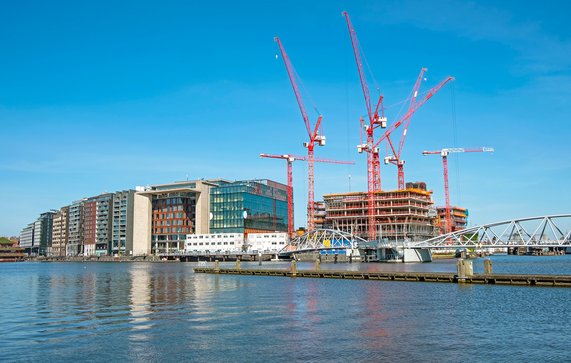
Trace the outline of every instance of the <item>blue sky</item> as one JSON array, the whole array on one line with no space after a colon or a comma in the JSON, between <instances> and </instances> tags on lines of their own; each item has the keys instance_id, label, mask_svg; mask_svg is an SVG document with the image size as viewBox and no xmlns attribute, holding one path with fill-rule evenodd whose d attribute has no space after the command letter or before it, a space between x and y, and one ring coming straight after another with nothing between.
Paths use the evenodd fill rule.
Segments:
<instances>
[{"instance_id":1,"label":"blue sky","mask_svg":"<svg viewBox=\"0 0 571 363\"><path fill-rule=\"evenodd\" d=\"M417 112L412 121L404 151L406 181L426 180L438 206L444 203L441 158L420 155L423 150L454 146L496 148L495 154L465 154L450 158L451 203L469 207L471 224L535 215L569 212L571 196L567 182L571 176L570 150L571 30L568 21L571 5L565 1L534 2L402 1L261 1L257 2L113 1L3 2L0 11L0 117L2 128L0 147L0 235L15 235L40 213L98 193L184 179L215 178L239 179L268 178L285 182L285 163L258 158L260 152L305 154L302 143L308 138L287 75L273 37L279 35L306 89L324 117L323 130L329 143L315 152L317 157L356 160L356 166L316 164L316 194L366 190L365 156L357 154L355 145L359 143L359 116L366 113L342 10L348 10L376 82L368 78L373 95L378 85L388 107L406 99L421 67L429 68L422 90L427 90L449 74L457 78ZM305 164L294 164L296 226L304 224L307 187ZM382 166L383 189L396 188L396 167ZM386 108L390 123L395 118L399 106ZM308 112L313 123L317 116L307 101Z\"/></svg>"}]
</instances>

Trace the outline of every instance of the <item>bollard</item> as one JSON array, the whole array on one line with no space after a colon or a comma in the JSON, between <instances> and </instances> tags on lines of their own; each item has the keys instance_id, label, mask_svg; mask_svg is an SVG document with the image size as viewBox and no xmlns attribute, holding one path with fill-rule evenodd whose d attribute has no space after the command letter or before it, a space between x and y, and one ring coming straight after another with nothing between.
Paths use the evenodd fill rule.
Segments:
<instances>
[{"instance_id":1,"label":"bollard","mask_svg":"<svg viewBox=\"0 0 571 363\"><path fill-rule=\"evenodd\" d=\"M297 269L296 262L297 261L293 260L291 262L291 271L292 277L296 277L297 273Z\"/></svg>"},{"instance_id":2,"label":"bollard","mask_svg":"<svg viewBox=\"0 0 571 363\"><path fill-rule=\"evenodd\" d=\"M470 260L464 260L464 272L466 277L472 277L473 275L473 262Z\"/></svg>"},{"instance_id":3,"label":"bollard","mask_svg":"<svg viewBox=\"0 0 571 363\"><path fill-rule=\"evenodd\" d=\"M236 262L235 268L238 270L240 270L241 266L240 268L240 258L239 260L237 257Z\"/></svg>"},{"instance_id":4,"label":"bollard","mask_svg":"<svg viewBox=\"0 0 571 363\"><path fill-rule=\"evenodd\" d=\"M214 268L214 272L217 273L221 272L220 271L220 267L219 260L215 260Z\"/></svg>"},{"instance_id":5,"label":"bollard","mask_svg":"<svg viewBox=\"0 0 571 363\"><path fill-rule=\"evenodd\" d=\"M467 276L465 274L464 264L464 260L462 259L458 259L457 262L457 275L459 279L463 279Z\"/></svg>"},{"instance_id":6,"label":"bollard","mask_svg":"<svg viewBox=\"0 0 571 363\"><path fill-rule=\"evenodd\" d=\"M320 261L321 260L317 259L315 261L315 270L320 270Z\"/></svg>"},{"instance_id":7,"label":"bollard","mask_svg":"<svg viewBox=\"0 0 571 363\"><path fill-rule=\"evenodd\" d=\"M259 266L263 265L262 264L262 253L258 253L258 256Z\"/></svg>"},{"instance_id":8,"label":"bollard","mask_svg":"<svg viewBox=\"0 0 571 363\"><path fill-rule=\"evenodd\" d=\"M492 265L492 260L490 259L484 259L484 274L490 274L494 273L491 271L493 270Z\"/></svg>"}]
</instances>

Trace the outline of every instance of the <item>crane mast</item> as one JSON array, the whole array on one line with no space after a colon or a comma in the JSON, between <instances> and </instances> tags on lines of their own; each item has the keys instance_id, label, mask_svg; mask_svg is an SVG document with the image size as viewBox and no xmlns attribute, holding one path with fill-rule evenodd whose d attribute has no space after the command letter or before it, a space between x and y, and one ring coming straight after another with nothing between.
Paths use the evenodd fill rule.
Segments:
<instances>
[{"instance_id":1,"label":"crane mast","mask_svg":"<svg viewBox=\"0 0 571 363\"><path fill-rule=\"evenodd\" d=\"M375 142L374 135L374 129L379 126L386 129L386 117L383 115L379 116L379 110L383 101L383 97L381 94L373 110L365 74L357 36L348 13L345 10L342 14L346 20L354 55L356 62L359 76L369 120L369 124L365 126L367 140L366 144L361 144L357 146L358 153L367 152L367 200L368 222L368 238L371 240L375 239L375 234L376 228L375 224L374 201L374 192L381 190L380 166L379 155L379 148L374 146Z\"/></svg>"},{"instance_id":2,"label":"crane mast","mask_svg":"<svg viewBox=\"0 0 571 363\"><path fill-rule=\"evenodd\" d=\"M308 161L307 157L289 154L278 155L266 154L262 153L259 157L265 158L282 159L286 159L287 177L287 186L288 208L288 234L290 238L293 236L294 228L293 197L293 171L292 165L294 161ZM337 164L349 164L353 165L355 163L351 161L344 161L328 159L318 158L314 158L314 162Z\"/></svg>"},{"instance_id":3,"label":"crane mast","mask_svg":"<svg viewBox=\"0 0 571 363\"><path fill-rule=\"evenodd\" d=\"M401 155L405 140L407 135L410 122L412 117L409 117L404 123L403 130L399 144L398 152L396 156L397 174L397 184L399 190L405 190L404 164L406 162L402 159ZM423 67L421 70L413 87L411 98L408 110L412 110L415 106L418 93L422 80L427 69Z\"/></svg>"},{"instance_id":4,"label":"crane mast","mask_svg":"<svg viewBox=\"0 0 571 363\"><path fill-rule=\"evenodd\" d=\"M315 212L314 199L314 148L316 143L320 146L324 146L326 142L325 136L319 134L319 130L322 120L322 115L319 115L314 128L312 130L308 115L307 114L296 79L294 70L291 62L280 39L275 36L275 40L278 44L294 93L304 121L309 138L309 142L304 142L304 147L306 147L308 151L307 161L308 165L308 199L307 226L310 231L314 229L314 216Z\"/></svg>"},{"instance_id":5,"label":"crane mast","mask_svg":"<svg viewBox=\"0 0 571 363\"><path fill-rule=\"evenodd\" d=\"M444 183L445 205L446 233L451 233L452 229L451 212L449 191L448 172L448 155L451 153L464 153L487 152L492 152L495 150L493 148L485 147L472 149L458 148L444 148L440 150L434 151L423 151L422 155L439 155L442 157L443 169Z\"/></svg>"}]
</instances>

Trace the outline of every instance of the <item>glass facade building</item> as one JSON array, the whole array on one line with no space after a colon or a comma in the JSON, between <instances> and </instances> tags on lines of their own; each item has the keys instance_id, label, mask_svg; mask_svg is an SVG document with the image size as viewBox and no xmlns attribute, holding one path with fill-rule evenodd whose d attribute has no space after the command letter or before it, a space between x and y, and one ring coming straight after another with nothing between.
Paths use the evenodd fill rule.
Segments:
<instances>
[{"instance_id":1,"label":"glass facade building","mask_svg":"<svg viewBox=\"0 0 571 363\"><path fill-rule=\"evenodd\" d=\"M244 233L281 231L287 232L288 219L287 206L287 186L270 180L230 181L217 181L218 186L210 189L210 209L211 213L210 228L210 233Z\"/></svg>"}]
</instances>

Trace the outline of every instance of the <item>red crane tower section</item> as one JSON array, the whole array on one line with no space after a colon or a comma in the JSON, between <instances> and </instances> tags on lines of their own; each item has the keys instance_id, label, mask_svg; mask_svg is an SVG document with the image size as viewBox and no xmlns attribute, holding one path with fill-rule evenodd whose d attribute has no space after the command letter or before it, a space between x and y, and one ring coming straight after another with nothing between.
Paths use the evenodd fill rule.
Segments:
<instances>
[{"instance_id":1,"label":"red crane tower section","mask_svg":"<svg viewBox=\"0 0 571 363\"><path fill-rule=\"evenodd\" d=\"M261 153L260 157L264 158L285 159L287 167L287 182L288 190L287 194L288 200L288 234L291 238L293 236L294 228L293 197L293 174L292 165L294 161L308 161L307 157L288 154L280 155L274 155ZM351 161L343 161L319 158L314 158L314 162L328 163L337 164L349 164L353 165L355 163Z\"/></svg>"},{"instance_id":2,"label":"red crane tower section","mask_svg":"<svg viewBox=\"0 0 571 363\"><path fill-rule=\"evenodd\" d=\"M362 153L364 150L367 154L367 174L368 188L367 192L368 216L368 236L371 241L375 238L374 191L381 190L380 166L379 157L379 148L374 146L375 142L374 137L374 129L378 127L386 128L386 117L384 116L382 108L383 97L381 94L374 109L372 107L369 90L363 66L358 39L348 14L345 10L341 15L345 16L359 75L361 85L365 101L369 123L365 125L367 140L366 144L364 143L357 146L358 152ZM381 114L379 117L379 109L381 109Z\"/></svg>"},{"instance_id":3,"label":"red crane tower section","mask_svg":"<svg viewBox=\"0 0 571 363\"><path fill-rule=\"evenodd\" d=\"M308 167L308 199L307 226L309 231L314 230L314 216L315 212L314 205L314 148L316 143L320 146L324 146L326 142L325 136L319 134L319 130L322 120L322 115L319 115L314 128L312 129L297 83L293 66L279 38L275 36L275 41L277 42L293 89L304 121L309 138L309 142L304 142L304 147L306 147L308 151L307 159Z\"/></svg>"},{"instance_id":4,"label":"red crane tower section","mask_svg":"<svg viewBox=\"0 0 571 363\"><path fill-rule=\"evenodd\" d=\"M350 19L349 15L346 11L342 13L345 16L351 40L353 51L357 65L360 80L369 119L369 124L365 126L367 137L367 143L358 145L357 149L359 153L364 151L367 152L368 202L368 238L371 240L375 239L376 228L375 221L374 192L381 190L380 166L379 157L379 144L386 139L393 153L393 158L385 159L386 164L392 160L398 167L398 183L399 189L404 189L404 161L401 160L401 153L403 148L411 118L413 114L448 82L454 78L448 77L438 85L429 90L421 100L417 102L418 92L426 68L422 68L413 88L413 91L409 107L405 115L391 125L379 139L375 141L374 136L374 129L378 127L386 128L387 124L387 120L383 113L382 104L384 96L380 96L374 109L372 107L369 91L363 66L359 44L355 31ZM403 134L400 141L398 151L394 146L390 137L391 133L395 130L404 123ZM382 112L379 116L379 108Z\"/></svg>"},{"instance_id":5,"label":"red crane tower section","mask_svg":"<svg viewBox=\"0 0 571 363\"><path fill-rule=\"evenodd\" d=\"M452 232L450 205L449 189L448 176L448 162L447 158L449 153L484 152L493 152L494 148L482 147L480 148L471 149L459 148L444 148L440 150L436 151L423 151L422 155L441 155L443 164L444 184L445 201L446 217L446 232L448 233Z\"/></svg>"}]
</instances>

